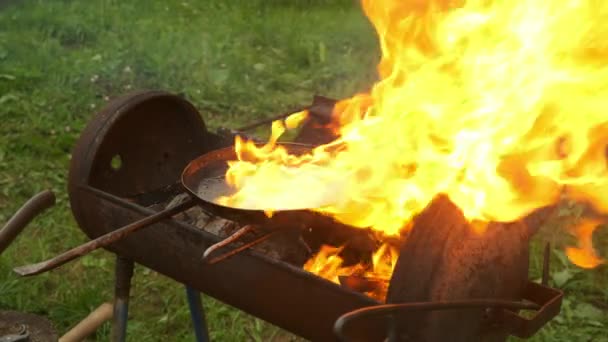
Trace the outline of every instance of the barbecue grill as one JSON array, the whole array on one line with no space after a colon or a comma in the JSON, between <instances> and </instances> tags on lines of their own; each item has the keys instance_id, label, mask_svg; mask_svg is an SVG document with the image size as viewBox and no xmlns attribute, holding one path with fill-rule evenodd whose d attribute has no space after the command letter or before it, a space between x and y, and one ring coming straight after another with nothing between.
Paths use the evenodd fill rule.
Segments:
<instances>
[{"instance_id":1,"label":"barbecue grill","mask_svg":"<svg viewBox=\"0 0 608 342\"><path fill-rule=\"evenodd\" d=\"M520 222L505 225L479 236L466 231L462 214L446 197L440 197L415 220L414 228L403 243L398 243L400 257L391 280L386 303L370 298L346 280L341 286L304 270L300 259L283 260L252 246L279 237L257 232L252 243L233 243L230 252L224 252L229 242L183 217L194 206L177 199L186 193L179 181L186 166L200 156L231 147L236 135L246 136L256 124L237 130L223 129L213 132L207 128L201 115L191 103L182 97L161 91L142 91L115 99L92 118L77 142L72 154L68 185L71 207L79 227L92 241L56 263L18 268L17 273L31 275L52 269L95 248L102 247L117 255L113 340L124 341L126 332L128 301L134 262L150 268L187 286L197 338L200 342L207 339L199 291L309 340L390 341L469 341L474 340L503 341L510 335L528 338L559 312L563 293L548 286L546 271L541 284L528 281L528 261L529 241L542 221L544 212L539 212ZM351 228L322 217L304 222L294 218L281 221L280 227L291 232L282 241L310 256L325 239L349 244L362 250L368 238L365 230ZM328 142L335 137L327 127L335 101L318 95L306 109L311 113L295 139L296 143L312 146ZM218 219L246 232L264 227L264 223L226 217L220 211L207 215L207 223ZM220 262L209 262L209 251L225 253ZM422 229L438 219L445 223L435 230ZM147 225L134 226L133 222L147 218ZM545 251L545 267L548 271L549 247ZM525 317L519 314L521 310L533 310ZM133 229L116 230L124 225Z\"/></svg>"}]
</instances>

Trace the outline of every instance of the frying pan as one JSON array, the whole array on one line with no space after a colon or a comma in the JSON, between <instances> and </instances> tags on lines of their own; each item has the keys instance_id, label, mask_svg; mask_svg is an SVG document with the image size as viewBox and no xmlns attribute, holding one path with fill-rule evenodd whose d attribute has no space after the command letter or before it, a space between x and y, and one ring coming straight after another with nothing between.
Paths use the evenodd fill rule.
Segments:
<instances>
[{"instance_id":1,"label":"frying pan","mask_svg":"<svg viewBox=\"0 0 608 342\"><path fill-rule=\"evenodd\" d=\"M234 189L225 182L225 175L228 168L227 161L236 160L237 156L233 147L228 147L207 153L190 162L183 172L181 181L183 186L192 197L198 199L198 205L211 214L220 217L243 224L259 225L269 229L287 224L291 224L295 221L303 223L312 219L317 215L308 210L313 208L304 208L285 210L278 210L273 208L273 214L270 219L263 210L231 207L216 203L215 199L219 197L233 194ZM284 147L290 155L301 155L311 151L312 146L298 143L283 143L279 145Z\"/></svg>"},{"instance_id":2,"label":"frying pan","mask_svg":"<svg viewBox=\"0 0 608 342\"><path fill-rule=\"evenodd\" d=\"M224 176L228 168L227 161L238 159L232 146L207 153L190 162L182 173L181 182L183 187L191 195L188 200L147 217L129 224L81 245L48 260L38 263L14 268L15 272L22 276L29 276L39 274L56 268L68 262L99 248L105 247L127 236L136 231L176 215L198 205L213 215L238 222L261 226L268 230L277 230L276 227L295 222L303 223L314 219L318 216L305 208L294 210L282 210L274 211L272 218L267 217L263 210L240 209L221 205L213 202L218 196L229 195L232 190L224 180ZM313 146L294 143L283 143L279 145L287 149L289 153L298 155L310 151ZM265 236L247 245L262 242Z\"/></svg>"}]
</instances>

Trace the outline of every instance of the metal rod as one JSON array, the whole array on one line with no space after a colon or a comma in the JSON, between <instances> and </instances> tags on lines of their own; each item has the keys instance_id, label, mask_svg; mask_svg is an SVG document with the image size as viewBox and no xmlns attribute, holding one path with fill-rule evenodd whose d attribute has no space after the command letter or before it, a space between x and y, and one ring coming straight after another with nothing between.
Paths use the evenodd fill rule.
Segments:
<instances>
[{"instance_id":1,"label":"metal rod","mask_svg":"<svg viewBox=\"0 0 608 342\"><path fill-rule=\"evenodd\" d=\"M396 322L396 319L394 315L389 315L388 318L388 331L387 342L398 342L399 340L399 335Z\"/></svg>"},{"instance_id":2,"label":"metal rod","mask_svg":"<svg viewBox=\"0 0 608 342\"><path fill-rule=\"evenodd\" d=\"M334 332L340 341L348 341L344 334L345 326L354 321L366 317L374 317L406 312L411 311L424 311L447 310L482 308L499 308L515 310L537 310L541 307L538 304L503 300L485 299L475 299L471 300L448 302L418 302L395 304L386 304L367 307L351 311L339 317L334 324Z\"/></svg>"},{"instance_id":3,"label":"metal rod","mask_svg":"<svg viewBox=\"0 0 608 342\"><path fill-rule=\"evenodd\" d=\"M216 257L206 262L209 264L214 264L236 255L245 250L256 245L260 244L279 232L287 231L282 229L278 229L264 235L257 239L241 246L231 251Z\"/></svg>"},{"instance_id":4,"label":"metal rod","mask_svg":"<svg viewBox=\"0 0 608 342\"><path fill-rule=\"evenodd\" d=\"M207 248L203 254L202 259L203 261L207 260L212 253L218 249L238 240L247 233L255 229L250 225L246 225L238 230L230 236L219 242L214 244Z\"/></svg>"},{"instance_id":5,"label":"metal rod","mask_svg":"<svg viewBox=\"0 0 608 342\"><path fill-rule=\"evenodd\" d=\"M210 342L205 316L204 309L202 303L200 292L186 285L186 291L187 297L191 318L193 325L195 336L197 342Z\"/></svg>"},{"instance_id":6,"label":"metal rod","mask_svg":"<svg viewBox=\"0 0 608 342\"><path fill-rule=\"evenodd\" d=\"M30 199L18 210L0 231L0 255L5 250L24 229L29 223L34 218L43 211L55 204L55 195L50 190L46 190L39 193Z\"/></svg>"},{"instance_id":7,"label":"metal rod","mask_svg":"<svg viewBox=\"0 0 608 342\"><path fill-rule=\"evenodd\" d=\"M14 271L21 276L30 276L42 273L56 268L66 263L100 248L105 247L128 236L132 233L180 213L194 206L196 202L192 197L190 199L171 208L166 209L157 213L110 232L61 254L51 259L38 263L14 268Z\"/></svg>"},{"instance_id":8,"label":"metal rod","mask_svg":"<svg viewBox=\"0 0 608 342\"><path fill-rule=\"evenodd\" d=\"M551 249L551 245L548 241L545 245L544 249L543 258L543 266L541 282L542 285L548 286L548 283L550 275L550 265Z\"/></svg>"},{"instance_id":9,"label":"metal rod","mask_svg":"<svg viewBox=\"0 0 608 342\"><path fill-rule=\"evenodd\" d=\"M247 131L258 127L264 125L269 124L277 120L283 119L287 117L292 114L303 111L304 110L308 110L309 106L305 107L301 107L297 109L268 118L260 120L251 124L236 129L236 131Z\"/></svg>"},{"instance_id":10,"label":"metal rod","mask_svg":"<svg viewBox=\"0 0 608 342\"><path fill-rule=\"evenodd\" d=\"M131 281L133 274L134 262L118 255L116 256L115 276L114 312L112 326L112 342L126 342L126 336L128 317L129 296L130 294Z\"/></svg>"}]
</instances>

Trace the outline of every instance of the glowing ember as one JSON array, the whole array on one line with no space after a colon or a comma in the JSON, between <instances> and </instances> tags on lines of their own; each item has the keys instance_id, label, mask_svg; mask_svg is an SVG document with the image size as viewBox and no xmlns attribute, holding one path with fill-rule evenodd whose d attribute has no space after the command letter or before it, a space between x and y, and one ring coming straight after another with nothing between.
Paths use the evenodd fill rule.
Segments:
<instances>
[{"instance_id":1,"label":"glowing ember","mask_svg":"<svg viewBox=\"0 0 608 342\"><path fill-rule=\"evenodd\" d=\"M290 155L274 144L285 129L283 122L273 124L273 135L268 145L257 149L251 142L235 141L239 160L230 163L227 179L238 191L220 202L233 206L253 206L267 210L287 208L310 208L354 227L370 227L387 235L395 235L439 193L447 194L470 221L515 221L537 208L555 204L562 193L592 206L601 214L608 213L608 178L605 150L608 139L608 2L589 0L529 0L507 1L477 0L363 0L363 8L379 35L382 58L378 68L381 78L369 94L361 94L337 104L333 123L341 138L300 157ZM585 230L581 249L571 249L568 254L579 265L592 268L601 261L590 245L590 230Z\"/></svg>"}]
</instances>

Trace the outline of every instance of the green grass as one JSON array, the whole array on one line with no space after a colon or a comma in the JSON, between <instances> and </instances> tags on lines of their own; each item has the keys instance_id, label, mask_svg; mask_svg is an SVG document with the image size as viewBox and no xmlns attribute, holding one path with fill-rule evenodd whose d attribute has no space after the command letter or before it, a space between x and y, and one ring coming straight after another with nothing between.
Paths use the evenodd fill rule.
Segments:
<instances>
[{"instance_id":1,"label":"green grass","mask_svg":"<svg viewBox=\"0 0 608 342\"><path fill-rule=\"evenodd\" d=\"M354 1L307 0L195 1L100 0L94 1L33 1L14 1L0 9L0 222L4 222L27 198L41 190L51 188L58 196L58 204L34 222L0 258L0 309L16 309L48 316L62 333L101 303L111 299L113 259L109 253L100 251L48 274L21 280L11 272L12 267L44 259L86 240L72 219L65 190L70 150L86 122L108 99L135 89L154 88L185 94L201 111L207 124L212 127L223 125L233 127L280 112L295 105L308 104L315 93L342 98L366 89L374 79L378 50L373 31ZM582 271L568 264L561 253L555 252L553 279L568 292L562 314L536 337L537 341L597 341L608 326L608 277L605 266L591 271ZM130 341L186 341L193 340L183 287L156 273L138 266L135 273L128 334ZM291 335L211 299L205 298L210 330L214 341L287 341ZM97 333L97 340L107 340L110 327L107 323ZM540 259L532 259L533 273L538 274Z\"/></svg>"}]
</instances>

